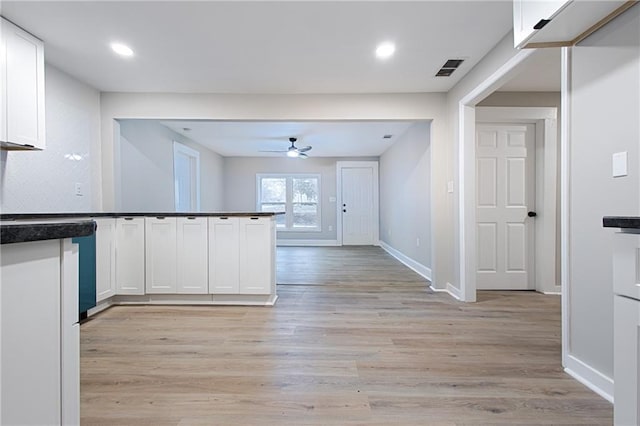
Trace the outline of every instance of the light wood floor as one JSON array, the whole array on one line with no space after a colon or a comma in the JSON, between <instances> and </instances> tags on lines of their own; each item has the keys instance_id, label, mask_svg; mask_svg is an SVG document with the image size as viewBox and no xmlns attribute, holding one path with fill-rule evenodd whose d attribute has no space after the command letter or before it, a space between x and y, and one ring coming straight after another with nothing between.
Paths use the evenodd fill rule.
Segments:
<instances>
[{"instance_id":1,"label":"light wood floor","mask_svg":"<svg viewBox=\"0 0 640 426\"><path fill-rule=\"evenodd\" d=\"M93 318L81 327L81 412L83 425L353 425L417 425L546 424L611 425L613 406L564 373L560 364L560 298L528 292L481 292L477 304L465 304L452 300L448 295L430 293L422 279L377 248L280 248L279 281L309 284L316 280L320 285L283 285L278 288L280 298L276 307L115 307Z\"/></svg>"}]
</instances>

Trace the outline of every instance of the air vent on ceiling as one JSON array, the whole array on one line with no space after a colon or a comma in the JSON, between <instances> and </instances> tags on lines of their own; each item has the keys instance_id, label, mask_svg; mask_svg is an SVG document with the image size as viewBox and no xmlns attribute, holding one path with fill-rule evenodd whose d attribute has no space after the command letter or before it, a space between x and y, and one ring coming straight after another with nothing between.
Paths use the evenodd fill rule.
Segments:
<instances>
[{"instance_id":1,"label":"air vent on ceiling","mask_svg":"<svg viewBox=\"0 0 640 426\"><path fill-rule=\"evenodd\" d=\"M445 63L440 70L436 73L436 77L447 77L451 75L461 64L464 60L462 59L450 59L445 62Z\"/></svg>"},{"instance_id":2,"label":"air vent on ceiling","mask_svg":"<svg viewBox=\"0 0 640 426\"><path fill-rule=\"evenodd\" d=\"M383 139L391 139L393 135L389 134L385 134L383 137Z\"/></svg>"}]
</instances>

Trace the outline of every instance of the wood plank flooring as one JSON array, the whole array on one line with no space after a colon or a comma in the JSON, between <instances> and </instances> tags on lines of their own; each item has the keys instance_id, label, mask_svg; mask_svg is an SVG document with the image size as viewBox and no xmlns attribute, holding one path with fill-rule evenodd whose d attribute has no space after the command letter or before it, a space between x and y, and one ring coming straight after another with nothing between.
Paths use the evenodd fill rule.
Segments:
<instances>
[{"instance_id":1,"label":"wood plank flooring","mask_svg":"<svg viewBox=\"0 0 640 426\"><path fill-rule=\"evenodd\" d=\"M561 371L560 298L529 292L481 292L477 304L465 304L452 300L449 296L429 291L424 280L378 248L327 248L279 248L279 281L299 284L278 286L280 298L275 307L221 307L121 306L101 313L81 326L81 413L83 425L541 425L546 424L611 425L613 406Z\"/></svg>"}]
</instances>

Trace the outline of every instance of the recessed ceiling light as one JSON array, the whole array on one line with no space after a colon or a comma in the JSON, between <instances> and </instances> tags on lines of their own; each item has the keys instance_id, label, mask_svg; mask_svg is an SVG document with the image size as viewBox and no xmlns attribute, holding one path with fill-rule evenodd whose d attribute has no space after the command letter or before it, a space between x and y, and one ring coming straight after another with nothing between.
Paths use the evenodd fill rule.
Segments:
<instances>
[{"instance_id":1,"label":"recessed ceiling light","mask_svg":"<svg viewBox=\"0 0 640 426\"><path fill-rule=\"evenodd\" d=\"M129 57L133 56L134 54L133 50L128 46L121 43L118 43L114 42L110 44L111 49L116 53L122 56Z\"/></svg>"},{"instance_id":2,"label":"recessed ceiling light","mask_svg":"<svg viewBox=\"0 0 640 426\"><path fill-rule=\"evenodd\" d=\"M394 55L395 50L395 46L393 43L389 42L383 42L377 46L375 53L376 53L376 57L380 59L387 59Z\"/></svg>"}]
</instances>

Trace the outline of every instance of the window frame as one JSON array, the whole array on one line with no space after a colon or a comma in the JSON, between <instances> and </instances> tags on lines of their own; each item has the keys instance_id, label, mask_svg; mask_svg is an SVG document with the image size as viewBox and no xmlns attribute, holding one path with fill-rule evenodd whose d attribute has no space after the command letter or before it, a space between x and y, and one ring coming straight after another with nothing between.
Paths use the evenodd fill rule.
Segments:
<instances>
[{"instance_id":1,"label":"window frame","mask_svg":"<svg viewBox=\"0 0 640 426\"><path fill-rule=\"evenodd\" d=\"M256 207L258 212L262 212L262 179L267 178L276 178L285 179L286 190L285 191L285 227L276 227L277 232L322 232L322 223L321 204L322 200L321 179L321 174L317 173L258 173L256 176ZM293 226L293 207L295 203L293 201L293 179L304 179L309 178L317 180L318 195L316 204L317 220L318 225L314 227L297 228Z\"/></svg>"}]
</instances>

